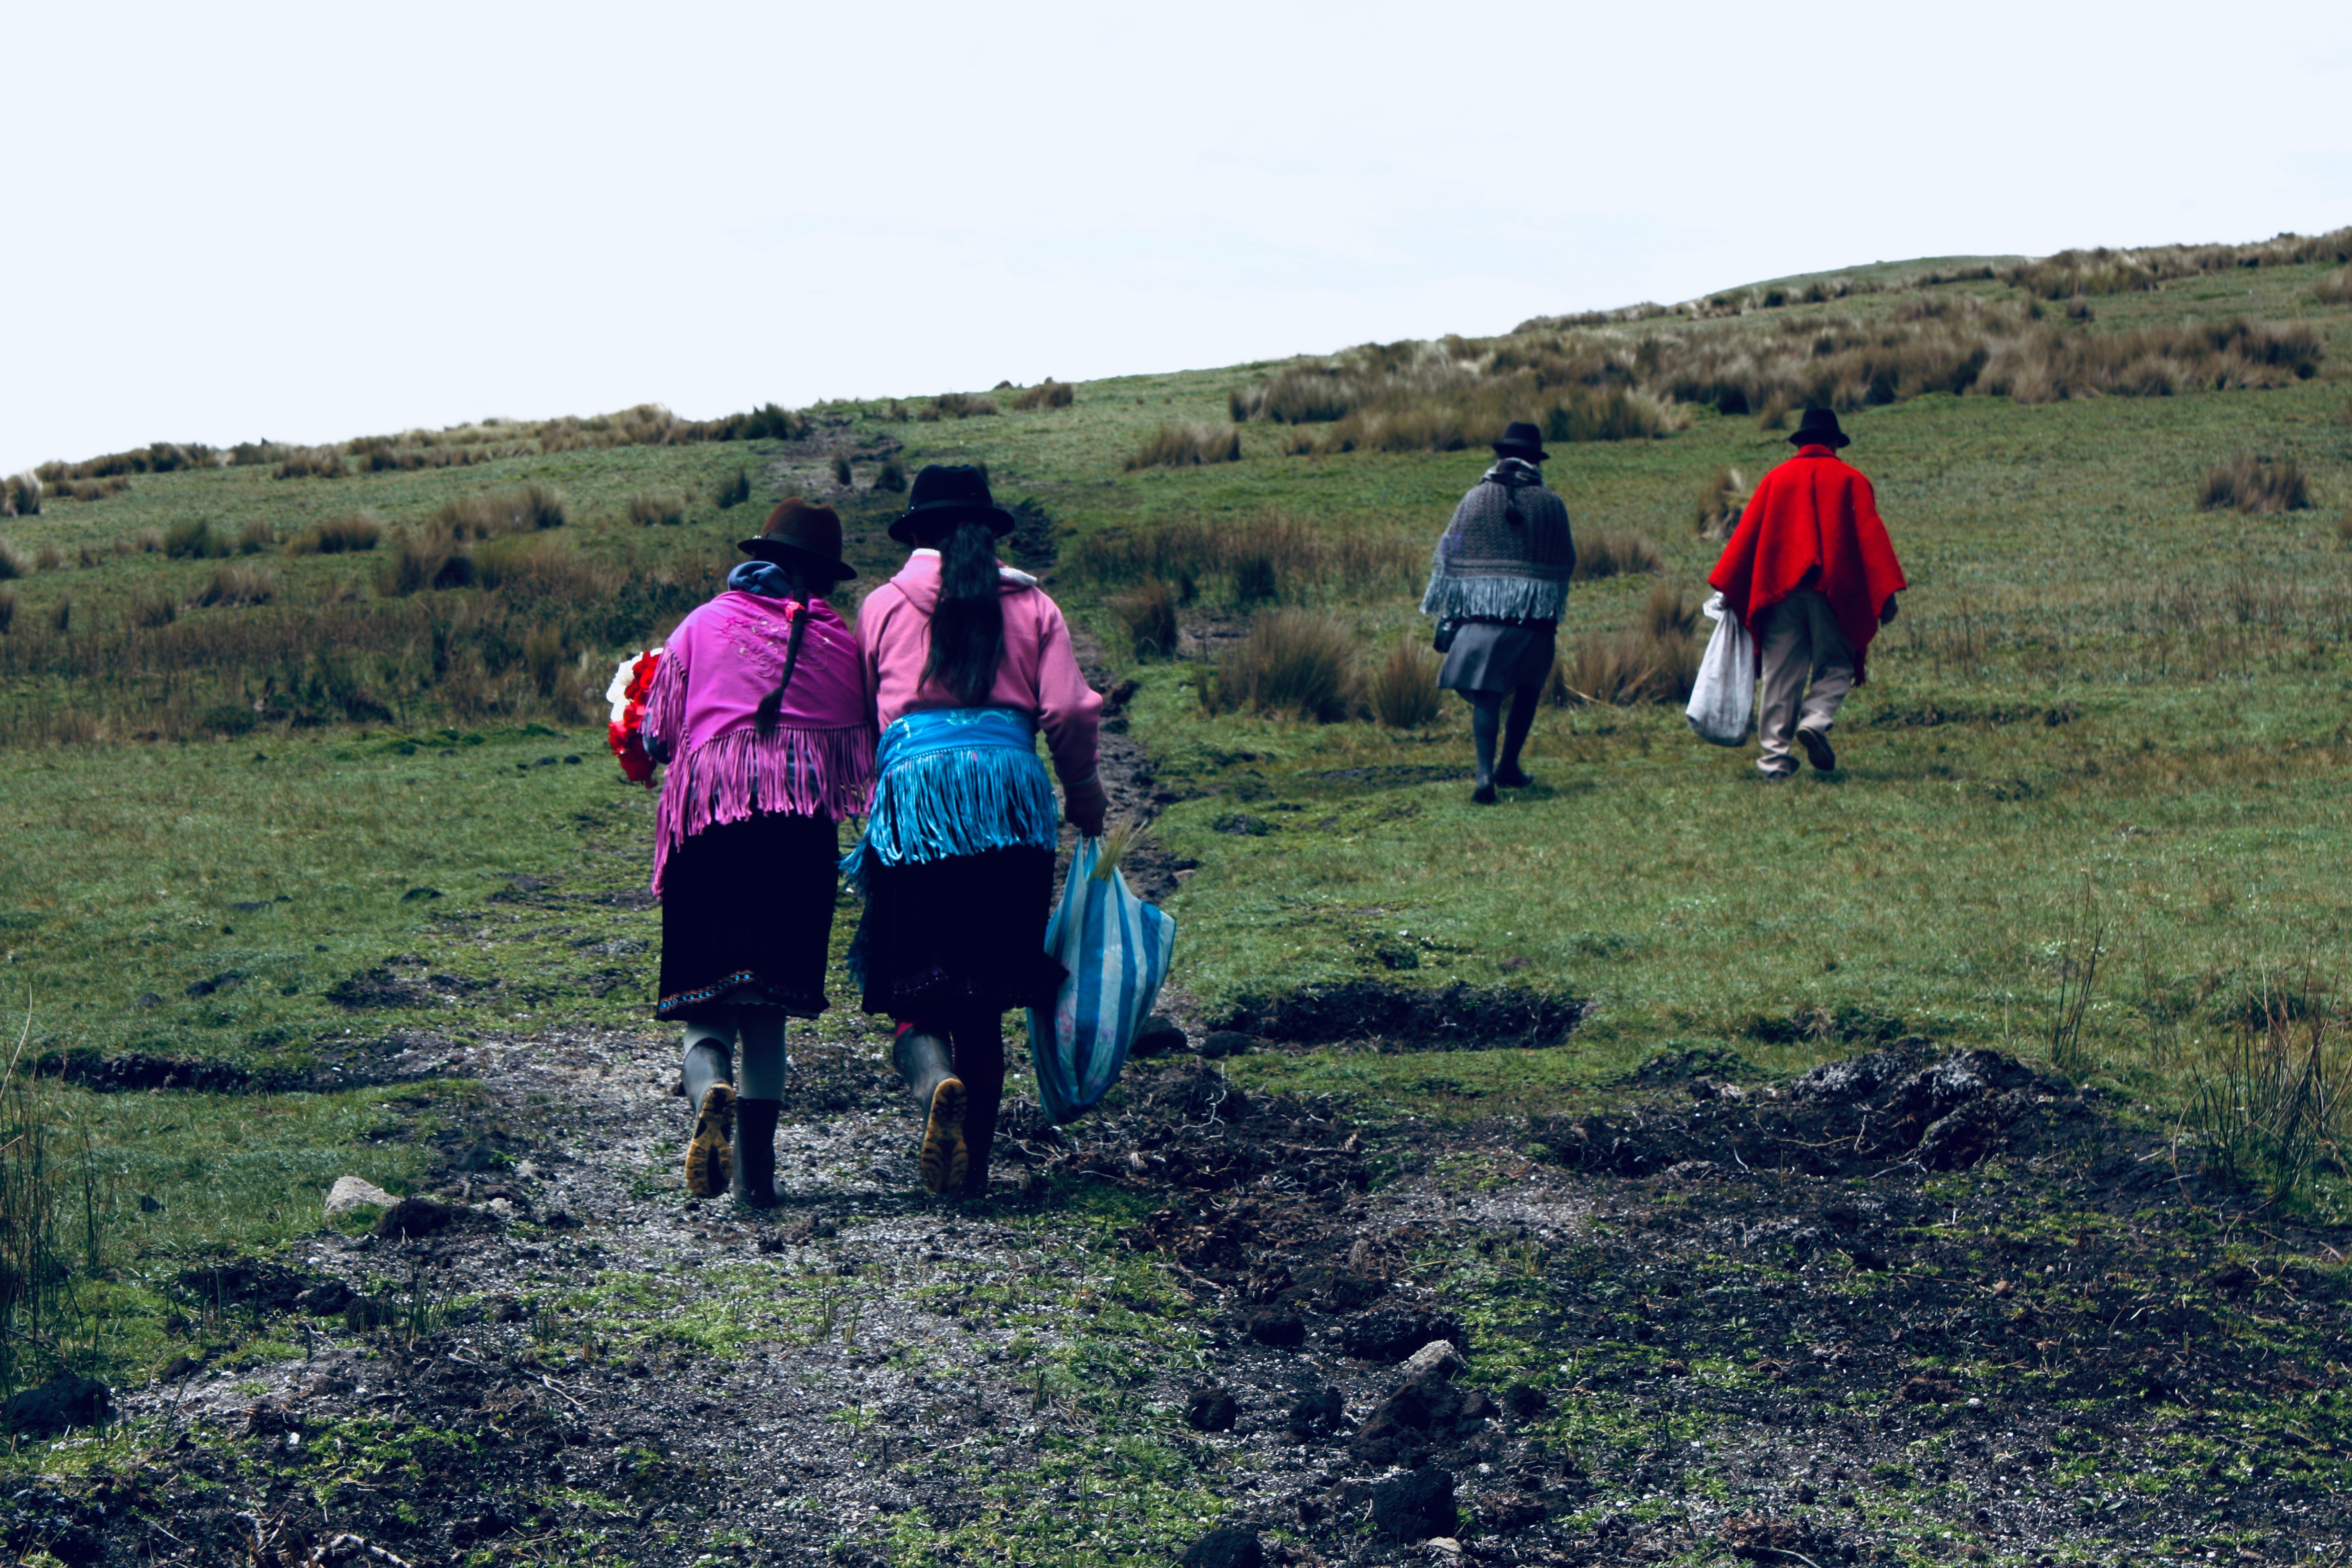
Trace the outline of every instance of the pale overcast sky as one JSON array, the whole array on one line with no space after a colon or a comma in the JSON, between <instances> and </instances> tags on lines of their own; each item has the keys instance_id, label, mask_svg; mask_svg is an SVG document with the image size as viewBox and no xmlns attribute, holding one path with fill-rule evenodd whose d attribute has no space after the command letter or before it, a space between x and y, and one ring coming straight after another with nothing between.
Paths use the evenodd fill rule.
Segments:
<instances>
[{"instance_id":1,"label":"pale overcast sky","mask_svg":"<svg viewBox=\"0 0 2352 1568\"><path fill-rule=\"evenodd\" d=\"M1211 366L1400 337L1498 331L1530 315L1686 297L1748 280L1882 258L2306 234L2352 223L2352 5L2329 4L1948 5L1211 4L1181 6L410 4L19 5L5 28L5 376L0 376L0 468L162 440L320 440L495 416L585 414L653 400L696 417L753 405Z\"/></svg>"}]
</instances>

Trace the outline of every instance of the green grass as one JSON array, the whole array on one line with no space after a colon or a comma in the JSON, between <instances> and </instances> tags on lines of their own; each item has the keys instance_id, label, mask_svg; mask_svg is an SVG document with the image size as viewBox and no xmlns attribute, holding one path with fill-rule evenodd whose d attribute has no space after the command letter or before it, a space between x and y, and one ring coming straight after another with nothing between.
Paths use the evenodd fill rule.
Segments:
<instances>
[{"instance_id":1,"label":"green grass","mask_svg":"<svg viewBox=\"0 0 2352 1568\"><path fill-rule=\"evenodd\" d=\"M2111 942L2085 1031L2089 1061L2160 1114L2265 983L2342 949L2352 608L2352 312L2311 302L2319 268L2268 268L2097 300L2095 332L2240 315L2315 325L2329 342L2320 377L2286 389L2044 405L1939 395L1849 416L1853 460L1871 475L1914 586L1839 728L1843 773L1765 790L1746 756L1699 746L1672 710L1547 710L1530 759L1540 785L1488 812L1466 805L1467 730L1457 703L1419 732L1202 715L1192 665L1113 663L1140 682L1129 730L1179 795L1159 833L1196 867L1171 904L1183 927L1175 981L1213 1016L1303 983L1524 984L1597 1004L1566 1050L1410 1058L1325 1051L1243 1058L1231 1069L1258 1086L1348 1095L1360 1114L1479 1121L1594 1096L1657 1048L1720 1044L1772 1072L1855 1046L1840 1019L2036 1052L2046 1044L2060 964L2086 894ZM113 713L95 744L16 746L0 784L0 1000L30 1012L35 1051L140 1051L295 1071L398 1029L469 1039L644 1019L657 913L641 907L653 798L621 784L593 728L554 726L545 693L449 730L448 694L416 685L386 724L289 731L270 721L233 741L139 742L141 706L192 711L240 670L120 670L82 687L44 677L0 693L8 703ZM540 482L568 497L564 541L630 585L730 563L744 525L794 489L831 498L830 464L793 468L777 442L566 452L454 469L278 481L263 468L137 476L126 493L0 526L26 559L54 545L68 563L17 581L16 637L72 598L77 628L112 627L139 594L187 600L219 565L112 546L197 521L232 538L258 517L278 535L363 507L397 531L459 496ZM1068 548L1096 531L1269 516L1425 552L1486 453L1287 457L1286 427L1244 424L1240 462L1128 473L1124 458L1164 423L1225 423L1227 392L1280 368L1265 363L1084 384L1071 407L936 424L887 422L880 404L834 405L848 441L903 440L900 461L984 460L1002 495L1042 500ZM236 1097L268 1130L236 1143L223 1103L194 1096L83 1097L62 1095L108 1153L128 1248L263 1247L311 1224L311 1190L346 1170L393 1184L414 1170L415 1141L369 1139L383 1095ZM1705 411L1663 440L1558 446L1547 474L1580 529L1633 529L1659 545L1666 583L1696 592L1717 548L1691 536L1692 503L1717 467L1756 475L1788 451L1780 435ZM2303 465L2315 507L2261 519L2196 510L2202 474L2243 447ZM287 602L356 615L375 595L376 553L250 559L278 573ZM569 622L564 657L584 679L664 629L653 610L590 606ZM1338 615L1368 656L1423 629L1409 591L1361 601L1310 582L1296 593ZM1562 636L1611 634L1636 622L1651 581L1630 576L1579 586ZM880 523L900 501L860 493L846 503L851 554L870 587L896 564ZM379 968L449 999L434 1007L348 1012L334 988ZM1876 321L1901 303L1895 291L1706 326L1776 332L1830 314ZM627 498L651 489L688 497L685 524L631 525ZM1055 587L1074 619L1108 633L1107 591L1066 578ZM1124 1197L1077 1191L1056 1218L1130 1218ZM278 610L188 608L180 622L232 628ZM751 502L722 514L713 497L748 466ZM419 595L452 616L482 590ZM1245 814L1269 832L1221 831Z\"/></svg>"}]
</instances>

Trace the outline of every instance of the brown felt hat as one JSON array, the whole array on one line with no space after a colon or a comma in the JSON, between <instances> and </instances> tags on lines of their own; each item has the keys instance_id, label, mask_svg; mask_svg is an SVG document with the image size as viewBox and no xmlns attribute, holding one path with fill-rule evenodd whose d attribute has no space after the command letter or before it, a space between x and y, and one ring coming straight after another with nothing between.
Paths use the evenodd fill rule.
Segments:
<instances>
[{"instance_id":1,"label":"brown felt hat","mask_svg":"<svg viewBox=\"0 0 2352 1568\"><path fill-rule=\"evenodd\" d=\"M817 572L829 572L836 582L856 577L858 573L841 559L843 538L841 521L833 508L795 497L786 498L772 511L759 534L738 542L744 553L767 561Z\"/></svg>"}]
</instances>

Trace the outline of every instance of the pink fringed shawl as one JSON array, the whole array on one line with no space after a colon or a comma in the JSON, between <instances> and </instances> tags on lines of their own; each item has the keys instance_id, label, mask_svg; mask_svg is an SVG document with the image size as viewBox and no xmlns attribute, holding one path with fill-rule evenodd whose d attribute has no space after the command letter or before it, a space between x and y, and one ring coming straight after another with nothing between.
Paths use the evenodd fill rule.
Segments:
<instances>
[{"instance_id":1,"label":"pink fringed shawl","mask_svg":"<svg viewBox=\"0 0 2352 1568\"><path fill-rule=\"evenodd\" d=\"M667 763L658 804L653 891L662 893L667 856L684 838L711 826L744 820L761 810L843 817L865 813L873 779L877 738L856 637L823 599L811 599L804 613L793 601L729 590L689 614L667 640L646 703L643 731L649 752ZM794 616L809 617L777 729L763 739L756 731L757 708L782 675Z\"/></svg>"}]
</instances>

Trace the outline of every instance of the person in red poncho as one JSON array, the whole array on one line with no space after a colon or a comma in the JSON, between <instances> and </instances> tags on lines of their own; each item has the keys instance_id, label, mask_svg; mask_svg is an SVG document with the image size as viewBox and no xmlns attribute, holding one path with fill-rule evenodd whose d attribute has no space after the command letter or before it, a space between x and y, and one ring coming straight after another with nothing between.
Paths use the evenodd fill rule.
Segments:
<instances>
[{"instance_id":1,"label":"person in red poncho","mask_svg":"<svg viewBox=\"0 0 2352 1568\"><path fill-rule=\"evenodd\" d=\"M1790 751L1791 730L1815 769L1829 771L1837 764L1828 734L1842 700L1864 677L1867 647L1877 629L1896 615L1896 595L1907 585L1877 510L1870 480L1834 454L1849 443L1832 410L1809 409L1790 439L1798 453L1763 477L1708 580L1758 643L1760 683L1758 709L1761 771L1768 779L1788 777L1797 770Z\"/></svg>"}]
</instances>

